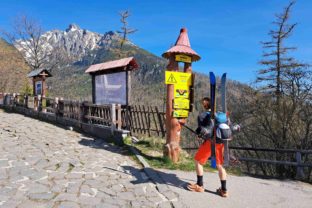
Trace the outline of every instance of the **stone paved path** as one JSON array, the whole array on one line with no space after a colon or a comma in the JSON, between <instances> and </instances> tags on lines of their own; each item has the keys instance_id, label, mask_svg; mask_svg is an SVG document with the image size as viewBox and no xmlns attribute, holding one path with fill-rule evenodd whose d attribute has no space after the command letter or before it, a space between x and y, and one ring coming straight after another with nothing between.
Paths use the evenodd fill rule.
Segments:
<instances>
[{"instance_id":1,"label":"stone paved path","mask_svg":"<svg viewBox=\"0 0 312 208\"><path fill-rule=\"evenodd\" d=\"M0 207L8 208L13 207L23 208L34 207L60 207L64 208L73 207L171 207L171 203L178 200L172 191L171 201L165 196L160 193L138 165L126 155L126 151L99 140L43 122L12 113L8 114L0 110Z\"/></svg>"}]
</instances>

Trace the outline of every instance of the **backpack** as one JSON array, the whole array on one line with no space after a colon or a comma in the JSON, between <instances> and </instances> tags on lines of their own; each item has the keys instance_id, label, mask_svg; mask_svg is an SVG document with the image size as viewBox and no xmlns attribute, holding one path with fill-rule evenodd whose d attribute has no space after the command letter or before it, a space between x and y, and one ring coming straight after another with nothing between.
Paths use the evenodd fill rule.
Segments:
<instances>
[{"instance_id":1,"label":"backpack","mask_svg":"<svg viewBox=\"0 0 312 208\"><path fill-rule=\"evenodd\" d=\"M212 121L211 116L209 110L208 112L204 112L200 114L199 113L198 120L198 128L196 130L197 135L201 138L205 140L210 139L212 137L213 133L213 129L214 125L213 124L213 119Z\"/></svg>"},{"instance_id":2,"label":"backpack","mask_svg":"<svg viewBox=\"0 0 312 208\"><path fill-rule=\"evenodd\" d=\"M232 131L229 125L229 121L227 117L226 113L222 112L218 112L215 114L216 128L216 138L221 140L222 141L227 141L232 140Z\"/></svg>"}]
</instances>

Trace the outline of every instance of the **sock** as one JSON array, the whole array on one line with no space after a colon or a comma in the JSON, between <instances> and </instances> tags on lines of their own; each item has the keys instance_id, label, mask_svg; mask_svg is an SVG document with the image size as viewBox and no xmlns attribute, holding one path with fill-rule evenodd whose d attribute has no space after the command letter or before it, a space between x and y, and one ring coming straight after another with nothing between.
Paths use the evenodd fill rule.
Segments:
<instances>
[{"instance_id":1,"label":"sock","mask_svg":"<svg viewBox=\"0 0 312 208\"><path fill-rule=\"evenodd\" d=\"M226 186L226 180L221 180L221 188L223 191L227 191Z\"/></svg>"},{"instance_id":2,"label":"sock","mask_svg":"<svg viewBox=\"0 0 312 208\"><path fill-rule=\"evenodd\" d=\"M202 186L203 186L203 176L201 176L197 175L197 185Z\"/></svg>"}]
</instances>

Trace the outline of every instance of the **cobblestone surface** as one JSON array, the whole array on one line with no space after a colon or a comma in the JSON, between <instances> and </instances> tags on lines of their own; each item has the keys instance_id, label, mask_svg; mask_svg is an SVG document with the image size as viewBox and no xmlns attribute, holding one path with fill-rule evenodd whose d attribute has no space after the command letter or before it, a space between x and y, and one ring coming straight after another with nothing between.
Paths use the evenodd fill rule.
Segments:
<instances>
[{"instance_id":1,"label":"cobblestone surface","mask_svg":"<svg viewBox=\"0 0 312 208\"><path fill-rule=\"evenodd\" d=\"M5 208L16 207L20 208L27 207L60 207L64 208L73 207L171 207L172 201L158 191L156 187L137 164L128 157L126 152L120 148L107 143L73 131L69 131L54 125L12 113L5 113L0 110L0 206ZM171 195L176 196L173 191Z\"/></svg>"}]
</instances>

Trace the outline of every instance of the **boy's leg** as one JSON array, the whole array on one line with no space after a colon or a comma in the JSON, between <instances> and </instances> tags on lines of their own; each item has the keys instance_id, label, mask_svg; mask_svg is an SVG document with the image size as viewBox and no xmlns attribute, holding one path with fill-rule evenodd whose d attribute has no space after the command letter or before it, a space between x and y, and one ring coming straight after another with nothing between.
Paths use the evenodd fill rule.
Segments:
<instances>
[{"instance_id":1,"label":"boy's leg","mask_svg":"<svg viewBox=\"0 0 312 208\"><path fill-rule=\"evenodd\" d=\"M222 165L223 163L223 157L224 145L222 144L218 144L216 147L217 166L217 167L221 184L221 188L220 188L216 191L223 197L227 197L228 193L227 195L226 181L227 175L226 171L223 167Z\"/></svg>"},{"instance_id":2,"label":"boy's leg","mask_svg":"<svg viewBox=\"0 0 312 208\"><path fill-rule=\"evenodd\" d=\"M204 173L202 164L205 164L208 158L210 157L211 153L211 145L210 141L207 141L203 143L198 150L194 158L195 159L195 163L197 178L197 183L195 184L189 184L187 187L189 190L199 192L204 192L203 183L203 173Z\"/></svg>"},{"instance_id":3,"label":"boy's leg","mask_svg":"<svg viewBox=\"0 0 312 208\"><path fill-rule=\"evenodd\" d=\"M195 160L196 171L197 175L197 185L202 186L203 186L203 176L204 170L203 172L203 167L199 162Z\"/></svg>"},{"instance_id":4,"label":"boy's leg","mask_svg":"<svg viewBox=\"0 0 312 208\"><path fill-rule=\"evenodd\" d=\"M226 171L223 167L222 165L218 164L217 163L217 167L220 180L226 180L227 175Z\"/></svg>"}]
</instances>

